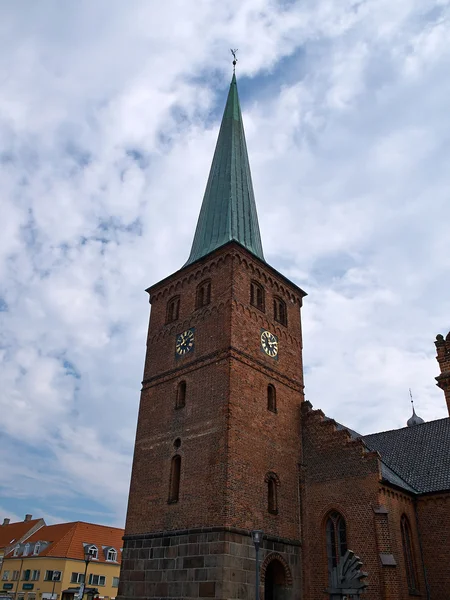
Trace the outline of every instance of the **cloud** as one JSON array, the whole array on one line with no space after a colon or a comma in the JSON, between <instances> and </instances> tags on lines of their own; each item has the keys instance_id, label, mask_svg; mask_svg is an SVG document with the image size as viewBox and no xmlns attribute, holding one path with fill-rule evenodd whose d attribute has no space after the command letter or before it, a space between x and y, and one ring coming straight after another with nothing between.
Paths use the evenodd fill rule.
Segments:
<instances>
[{"instance_id":1,"label":"cloud","mask_svg":"<svg viewBox=\"0 0 450 600\"><path fill-rule=\"evenodd\" d=\"M238 79L266 259L308 292L303 311L306 392L309 400L335 418L364 433L403 426L409 416L409 387L413 389L418 414L428 420L446 415L442 392L435 387L434 335L449 330L448 256L448 129L449 7L445 2L377 1L335 3L325 0L298 3L255 0L227 3L198 2L195 9L174 0L159 5L136 1L124 7L120 2L82 2L62 9L51 4L1 7L0 20L4 51L0 53L0 139L2 231L0 238L0 403L3 471L0 499L4 512L45 513L51 521L82 518L123 525L128 487L148 319L146 287L178 269L187 259L212 156L231 69L229 47L239 47Z\"/></svg>"}]
</instances>

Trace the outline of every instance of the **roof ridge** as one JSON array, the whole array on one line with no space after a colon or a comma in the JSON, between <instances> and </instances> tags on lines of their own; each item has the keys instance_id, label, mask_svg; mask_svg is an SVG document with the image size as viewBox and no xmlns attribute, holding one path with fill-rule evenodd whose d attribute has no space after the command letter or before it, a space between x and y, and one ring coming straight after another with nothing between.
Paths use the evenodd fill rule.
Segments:
<instances>
[{"instance_id":1,"label":"roof ridge","mask_svg":"<svg viewBox=\"0 0 450 600\"><path fill-rule=\"evenodd\" d=\"M402 426L404 427L390 429L369 434L364 434L363 438L364 437L374 436L387 433L400 431L402 430L411 431L413 428L406 426ZM430 426L438 422L446 421L450 420L450 417L442 417L444 418L427 421L423 422L425 423L420 423L414 426L414 429L425 426Z\"/></svg>"}]
</instances>

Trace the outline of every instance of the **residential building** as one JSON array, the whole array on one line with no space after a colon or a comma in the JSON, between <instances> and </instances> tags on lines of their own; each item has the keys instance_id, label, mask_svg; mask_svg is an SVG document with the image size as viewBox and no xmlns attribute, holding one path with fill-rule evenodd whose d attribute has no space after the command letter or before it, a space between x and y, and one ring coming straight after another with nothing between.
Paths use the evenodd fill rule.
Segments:
<instances>
[{"instance_id":1,"label":"residential building","mask_svg":"<svg viewBox=\"0 0 450 600\"><path fill-rule=\"evenodd\" d=\"M27 514L23 521L15 522L11 523L9 518L4 518L2 525L0 527L0 565L1 565L3 558L15 545L24 541L39 529L45 525L45 521L41 518L32 520L32 514Z\"/></svg>"},{"instance_id":2,"label":"residential building","mask_svg":"<svg viewBox=\"0 0 450 600\"><path fill-rule=\"evenodd\" d=\"M321 600L347 597L346 588L360 587L366 600L409 600L412 596L430 600L450 600L450 419L424 423L414 413L406 428L363 437L329 418L305 400L302 349L301 309L306 293L264 260L236 80L233 76L189 259L181 269L149 288L151 310L124 541L124 552L118 596L121 600L160 598L254 599L256 588L265 600ZM450 407L450 337L437 336L436 345L441 373L437 379ZM257 529L263 532L260 576L255 587L255 550L250 534ZM360 557L368 577L354 578L360 569L349 570L350 582L338 572L353 559L350 550Z\"/></svg>"},{"instance_id":3,"label":"residential building","mask_svg":"<svg viewBox=\"0 0 450 600\"><path fill-rule=\"evenodd\" d=\"M1 589L3 594L7 594L16 600L73 600L78 596L87 567L87 577L85 597L96 597L111 600L116 597L121 559L123 529L77 521L68 523L44 526L23 541L15 545L5 557L0 572ZM91 555L86 568L85 551Z\"/></svg>"}]
</instances>

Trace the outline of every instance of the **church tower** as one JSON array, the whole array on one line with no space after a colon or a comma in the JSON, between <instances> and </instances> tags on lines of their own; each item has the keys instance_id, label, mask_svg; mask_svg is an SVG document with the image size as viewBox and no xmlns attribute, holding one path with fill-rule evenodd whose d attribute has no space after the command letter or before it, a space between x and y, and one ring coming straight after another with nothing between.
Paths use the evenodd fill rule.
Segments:
<instances>
[{"instance_id":1,"label":"church tower","mask_svg":"<svg viewBox=\"0 0 450 600\"><path fill-rule=\"evenodd\" d=\"M260 589L266 598L298 598L301 594L299 466L301 462L300 424L303 395L302 350L300 310L305 293L264 261L236 79L233 75L191 252L186 264L178 271L149 288L151 310L127 516L119 592L120 600L147 598L255 598L255 552L250 531L262 529L264 536L260 552Z\"/></svg>"},{"instance_id":2,"label":"church tower","mask_svg":"<svg viewBox=\"0 0 450 600\"><path fill-rule=\"evenodd\" d=\"M450 416L450 331L445 338L441 334L437 335L435 343L437 354L436 358L440 367L441 374L436 377L437 384L444 392L449 414Z\"/></svg>"}]
</instances>

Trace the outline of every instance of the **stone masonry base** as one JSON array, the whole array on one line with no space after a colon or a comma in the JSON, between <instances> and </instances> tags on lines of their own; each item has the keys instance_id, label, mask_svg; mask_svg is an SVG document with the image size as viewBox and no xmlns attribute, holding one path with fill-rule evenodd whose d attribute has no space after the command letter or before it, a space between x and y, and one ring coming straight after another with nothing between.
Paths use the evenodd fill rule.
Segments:
<instances>
[{"instance_id":1,"label":"stone masonry base","mask_svg":"<svg viewBox=\"0 0 450 600\"><path fill-rule=\"evenodd\" d=\"M234 599L255 600L255 550L248 531L215 527L213 528L129 536L125 535L120 580L117 600L172 599L204 599L213 598L223 600ZM276 560L283 567L285 578L282 598L288 600L301 598L300 563L300 547L298 542L272 537L264 538L260 553L260 599L264 600L264 584L266 569L272 560Z\"/></svg>"}]
</instances>

